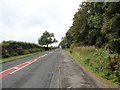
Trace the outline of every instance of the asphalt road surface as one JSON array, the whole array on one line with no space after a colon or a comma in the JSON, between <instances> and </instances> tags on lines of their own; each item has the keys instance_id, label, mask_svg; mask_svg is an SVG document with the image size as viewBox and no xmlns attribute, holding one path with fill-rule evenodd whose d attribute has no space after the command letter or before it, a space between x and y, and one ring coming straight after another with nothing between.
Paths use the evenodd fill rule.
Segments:
<instances>
[{"instance_id":1,"label":"asphalt road surface","mask_svg":"<svg viewBox=\"0 0 120 90\"><path fill-rule=\"evenodd\" d=\"M2 81L2 88L97 88L99 87L93 79L83 71L75 65L73 61L70 57L64 50L60 49L57 49L52 51L40 53L41 54L34 55L20 59L8 62L2 64L2 71L0 77Z\"/></svg>"}]
</instances>

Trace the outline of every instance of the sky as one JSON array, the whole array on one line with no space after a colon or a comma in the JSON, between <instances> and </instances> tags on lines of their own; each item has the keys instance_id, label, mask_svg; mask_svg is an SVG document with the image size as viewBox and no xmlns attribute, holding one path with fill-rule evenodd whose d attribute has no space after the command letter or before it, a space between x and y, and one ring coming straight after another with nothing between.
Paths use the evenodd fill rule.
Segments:
<instances>
[{"instance_id":1,"label":"sky","mask_svg":"<svg viewBox=\"0 0 120 90\"><path fill-rule=\"evenodd\" d=\"M29 42L34 43L38 43L38 38L40 38L42 34L46 31L51 32L49 33L54 33L55 37L58 41L58 43L53 45L58 45L61 40L62 37L64 37L69 28L72 24L72 19L76 11L77 13L79 6L83 0L0 0L0 42L2 42L4 40L11 40Z\"/></svg>"}]
</instances>

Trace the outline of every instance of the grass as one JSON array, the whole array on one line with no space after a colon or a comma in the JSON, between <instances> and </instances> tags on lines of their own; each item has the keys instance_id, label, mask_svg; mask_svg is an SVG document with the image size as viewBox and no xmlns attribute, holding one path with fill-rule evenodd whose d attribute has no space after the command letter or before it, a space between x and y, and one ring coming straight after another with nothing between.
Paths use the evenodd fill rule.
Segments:
<instances>
[{"instance_id":1,"label":"grass","mask_svg":"<svg viewBox=\"0 0 120 90\"><path fill-rule=\"evenodd\" d=\"M109 56L113 57L114 55L115 54L110 54L106 51L102 49L98 49L94 47L75 47L77 48L72 48L67 50L69 51L71 55L77 63L88 71L94 74L94 76L95 76L107 85L107 87L114 87L119 86L114 82L113 82L115 77L114 76L114 75L109 72L107 68L109 62L108 58ZM110 74L108 77L108 73Z\"/></svg>"},{"instance_id":2,"label":"grass","mask_svg":"<svg viewBox=\"0 0 120 90\"><path fill-rule=\"evenodd\" d=\"M2 63L10 61L17 59L23 58L29 56L30 56L41 53L42 52L35 52L37 53L33 53L24 55L15 56L7 58L1 59L0 58L0 63Z\"/></svg>"}]
</instances>

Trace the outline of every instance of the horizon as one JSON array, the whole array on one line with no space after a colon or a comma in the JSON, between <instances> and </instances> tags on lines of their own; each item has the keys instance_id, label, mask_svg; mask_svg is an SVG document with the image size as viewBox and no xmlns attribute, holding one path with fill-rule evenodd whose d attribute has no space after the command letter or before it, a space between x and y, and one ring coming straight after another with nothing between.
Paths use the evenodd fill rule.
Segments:
<instances>
[{"instance_id":1,"label":"horizon","mask_svg":"<svg viewBox=\"0 0 120 90\"><path fill-rule=\"evenodd\" d=\"M58 41L57 43L51 45L56 46L60 43L62 37L64 37L66 32L67 32L72 23L72 20L74 16L75 12L77 12L80 4L81 4L83 0L62 0L50 0L52 1L47 0L41 1L43 0L8 0L10 1L5 0L1 0L0 3L0 14L1 12L0 24L1 28L0 32L1 39L0 37L0 42L5 41L10 41L8 40L27 42L34 43L38 44L38 38L40 38L44 31L47 31L51 33L54 33L55 37Z\"/></svg>"}]
</instances>

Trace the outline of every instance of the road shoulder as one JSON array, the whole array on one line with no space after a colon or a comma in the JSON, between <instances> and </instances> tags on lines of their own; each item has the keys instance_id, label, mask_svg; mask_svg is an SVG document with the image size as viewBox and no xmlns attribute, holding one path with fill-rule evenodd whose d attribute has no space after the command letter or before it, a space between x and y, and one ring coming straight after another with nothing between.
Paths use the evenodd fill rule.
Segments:
<instances>
[{"instance_id":1,"label":"road shoulder","mask_svg":"<svg viewBox=\"0 0 120 90\"><path fill-rule=\"evenodd\" d=\"M101 88L103 87L100 83L95 80L95 78L94 78L89 74L83 70L83 68L78 65L70 56L69 53L65 52L67 51L62 51L63 58L62 65L62 73L61 71L62 75L62 88Z\"/></svg>"}]
</instances>

